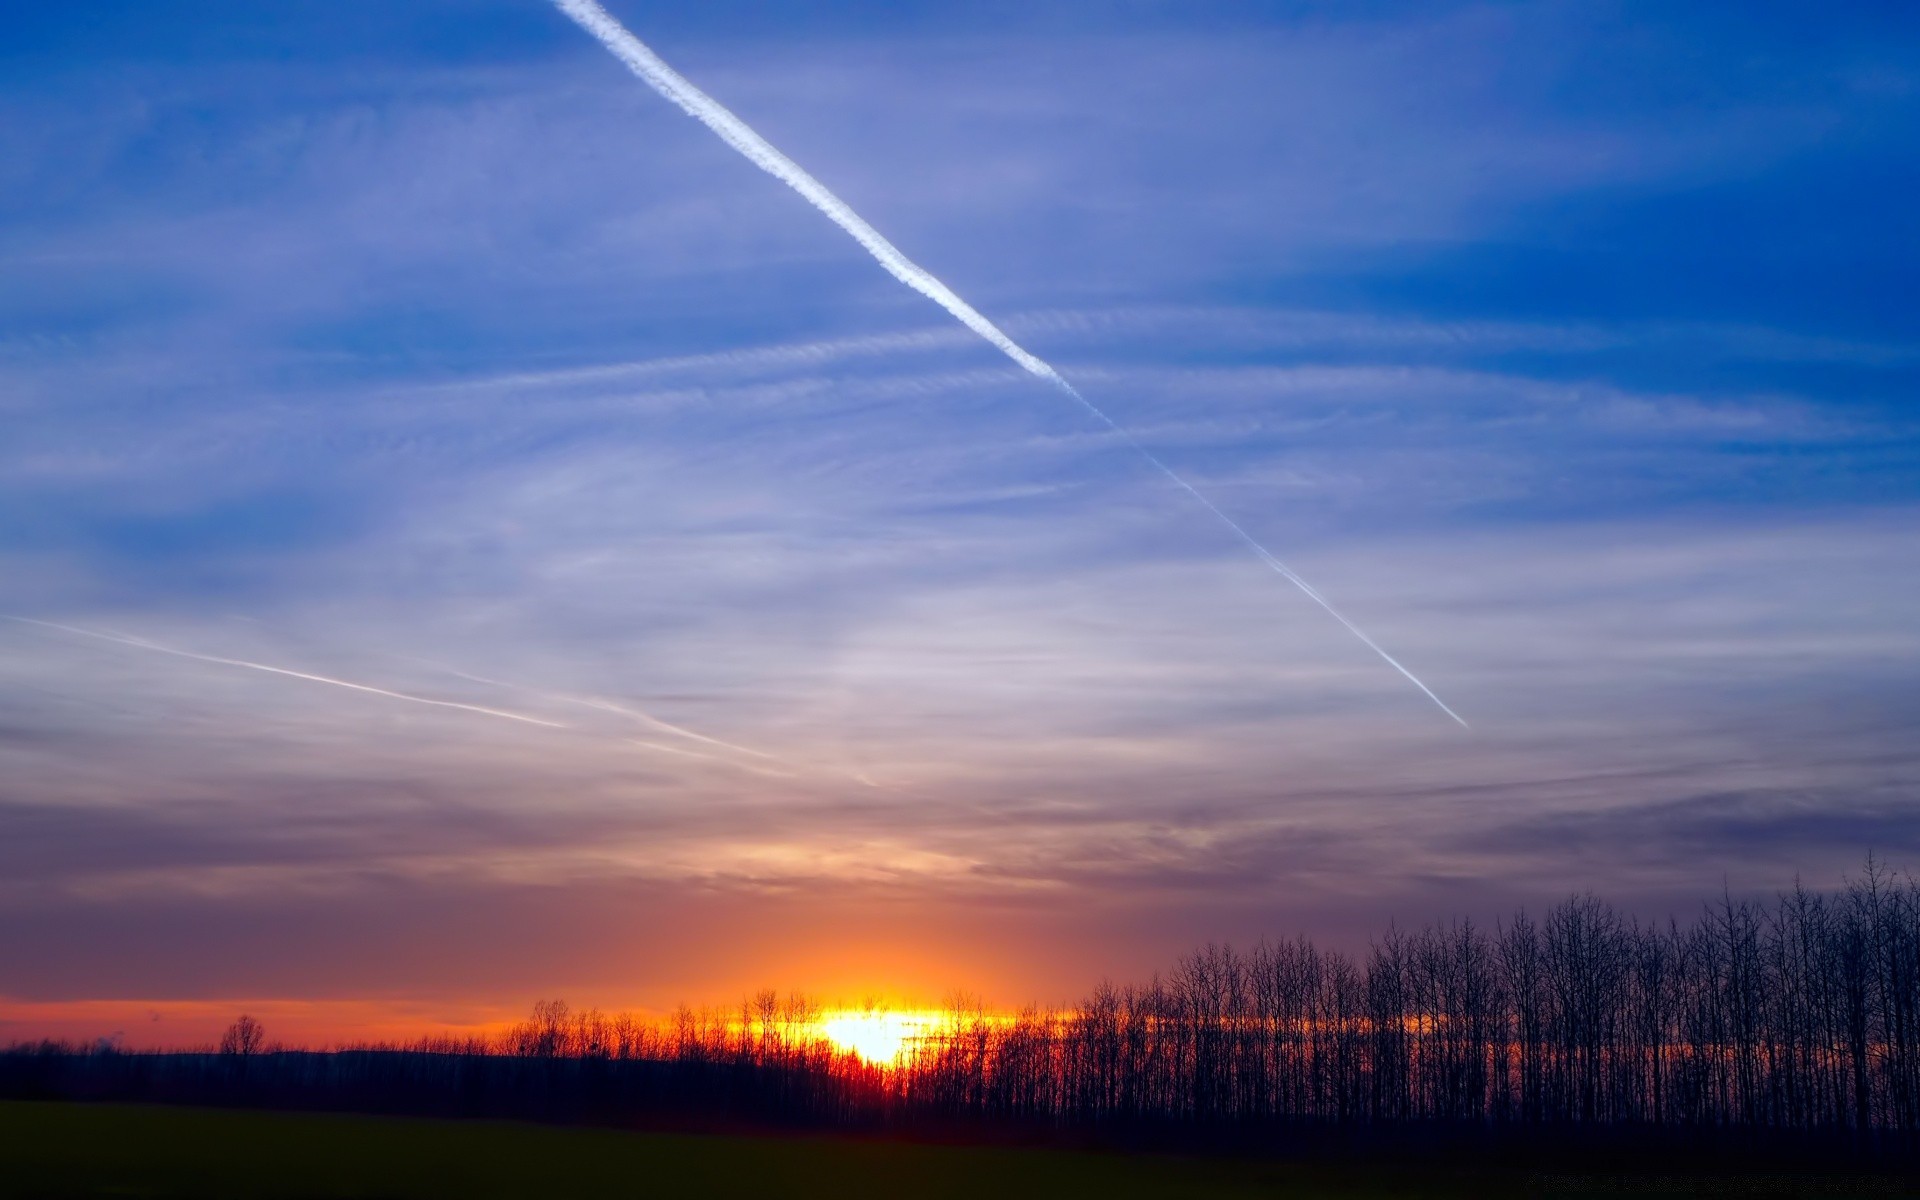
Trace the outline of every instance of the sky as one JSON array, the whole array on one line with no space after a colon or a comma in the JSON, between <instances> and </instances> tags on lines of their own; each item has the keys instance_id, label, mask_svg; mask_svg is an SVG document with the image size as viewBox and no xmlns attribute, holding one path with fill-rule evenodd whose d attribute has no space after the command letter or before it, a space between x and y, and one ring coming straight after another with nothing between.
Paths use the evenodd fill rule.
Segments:
<instances>
[{"instance_id":1,"label":"sky","mask_svg":"<svg viewBox=\"0 0 1920 1200\"><path fill-rule=\"evenodd\" d=\"M653 1011L776 985L841 998L1067 1003L1103 978L1140 979L1202 942L1305 935L1353 949L1389 924L1498 915L1588 889L1649 920L1689 914L1708 896L1835 884L1871 853L1920 868L1920 289L1920 13L1905 5L1035 3L606 4L637 35L1078 388L1312 583L1472 724L1461 730L1117 436L882 271L845 233L654 93L542 0L191 1L26 7L0 42L0 956L0 1033L193 1040L247 1006L277 1033L321 1039L488 1024L546 997Z\"/></svg>"}]
</instances>

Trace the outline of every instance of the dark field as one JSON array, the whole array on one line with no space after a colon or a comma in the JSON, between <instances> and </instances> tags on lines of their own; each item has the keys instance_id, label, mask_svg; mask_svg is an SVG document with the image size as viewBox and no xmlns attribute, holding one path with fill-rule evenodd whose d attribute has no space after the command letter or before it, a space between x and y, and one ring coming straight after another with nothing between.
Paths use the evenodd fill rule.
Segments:
<instances>
[{"instance_id":1,"label":"dark field","mask_svg":"<svg viewBox=\"0 0 1920 1200\"><path fill-rule=\"evenodd\" d=\"M494 1122L465 1122L116 1105L0 1103L0 1194L12 1196L412 1197L840 1197L964 1197L981 1200L1015 1197L1218 1197L1435 1194L1417 1181L1343 1173L1339 1180L1268 1165L987 1147L954 1147L824 1138L698 1136L562 1128ZM1439 1194L1484 1195L1495 1181L1482 1179ZM1521 1194L1515 1176L1505 1194Z\"/></svg>"},{"instance_id":2,"label":"dark field","mask_svg":"<svg viewBox=\"0 0 1920 1200\"><path fill-rule=\"evenodd\" d=\"M138 1106L0 1102L0 1196L485 1198L660 1197L966 1197L970 1200L1009 1200L1016 1197L1345 1197L1613 1195L1663 1196L1876 1196L1912 1194L1889 1178L1795 1179L1768 1176L1606 1180L1590 1176L1543 1177L1522 1172L1451 1173L1360 1167L1316 1167L995 1147L956 1147L826 1138L695 1136L526 1125Z\"/></svg>"}]
</instances>

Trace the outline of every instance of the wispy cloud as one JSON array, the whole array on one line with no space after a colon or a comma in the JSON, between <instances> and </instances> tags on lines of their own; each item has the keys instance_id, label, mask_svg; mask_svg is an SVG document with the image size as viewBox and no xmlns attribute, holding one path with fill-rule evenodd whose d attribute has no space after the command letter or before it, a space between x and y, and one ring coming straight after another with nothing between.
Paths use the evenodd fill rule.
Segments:
<instances>
[{"instance_id":1,"label":"wispy cloud","mask_svg":"<svg viewBox=\"0 0 1920 1200\"><path fill-rule=\"evenodd\" d=\"M1716 30L1754 53L1703 58L1693 17L1620 28L1579 4L1518 12L1471 7L1225 29L1158 12L1153 29L810 32L806 46L674 14L661 48L1062 374L1093 385L1113 418L1484 721L1463 740L1307 606L1276 604L1271 580L1124 445L862 261L840 235L537 8L487 9L461 26L487 52L441 62L376 22L314 59L173 66L136 48L19 76L0 106L0 610L149 643L145 649L5 622L0 637L0 953L40 996L407 990L426 955L445 990L634 986L662 1004L750 984L859 976L859 954L945 985L1022 978L1050 998L1196 939L1366 924L1595 887L1653 911L1721 872L1738 889L1836 877L1868 842L1904 848L1919 647L1911 532L1920 496L1912 303L1869 278L1906 262L1879 203L1920 94L1857 80L1919 78L1903 41L1838 29L1787 54L1765 29ZM1847 280L1857 300L1816 306L1819 279Z\"/></svg>"}]
</instances>

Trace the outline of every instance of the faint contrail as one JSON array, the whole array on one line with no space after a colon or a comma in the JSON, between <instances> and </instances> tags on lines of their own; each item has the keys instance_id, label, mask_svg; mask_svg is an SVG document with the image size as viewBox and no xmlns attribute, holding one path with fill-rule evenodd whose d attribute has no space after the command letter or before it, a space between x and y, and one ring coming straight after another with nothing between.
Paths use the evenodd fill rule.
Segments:
<instances>
[{"instance_id":1,"label":"faint contrail","mask_svg":"<svg viewBox=\"0 0 1920 1200\"><path fill-rule=\"evenodd\" d=\"M700 743L775 762L786 762L773 754L710 736L664 720L642 710L622 706L603 699L547 690L470 673L431 660L412 658L407 660L476 683L523 692L557 702L581 706L626 717L665 732ZM639 744L659 749L667 749L655 743L630 739Z\"/></svg>"},{"instance_id":2,"label":"faint contrail","mask_svg":"<svg viewBox=\"0 0 1920 1200\"><path fill-rule=\"evenodd\" d=\"M594 0L552 0L561 11L595 37L640 78L766 172L791 187L856 240L896 279L926 296L1033 375L1057 387L1121 437L1243 540L1267 566L1294 584L1463 727L1468 724L1421 681L1197 489L1143 446L1134 436L1086 398L1049 364L1027 351L925 269L911 261L832 192L712 98L676 72Z\"/></svg>"},{"instance_id":3,"label":"faint contrail","mask_svg":"<svg viewBox=\"0 0 1920 1200\"><path fill-rule=\"evenodd\" d=\"M146 640L37 619L1 614L0 618L131 647L207 663L249 669L414 703L457 710L554 729L570 728L560 723L501 709L418 696L355 682L248 661L187 651Z\"/></svg>"}]
</instances>

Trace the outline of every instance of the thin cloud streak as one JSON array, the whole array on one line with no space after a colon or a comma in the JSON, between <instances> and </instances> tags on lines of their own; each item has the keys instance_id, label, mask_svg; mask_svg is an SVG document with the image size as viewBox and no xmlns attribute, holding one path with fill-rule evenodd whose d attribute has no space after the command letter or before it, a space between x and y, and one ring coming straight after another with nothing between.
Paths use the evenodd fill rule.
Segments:
<instances>
[{"instance_id":1,"label":"thin cloud streak","mask_svg":"<svg viewBox=\"0 0 1920 1200\"><path fill-rule=\"evenodd\" d=\"M204 654L180 649L138 638L127 637L65 624L1 613L1 619L205 663L243 668L419 704L456 710L553 729L569 729L564 724L520 713L460 702L434 699L340 679L249 661Z\"/></svg>"},{"instance_id":2,"label":"thin cloud streak","mask_svg":"<svg viewBox=\"0 0 1920 1200\"><path fill-rule=\"evenodd\" d=\"M438 663L417 659L411 660L458 678L492 687L514 690L557 702L580 706L629 718L656 729L693 741L770 761L781 762L785 761L769 753L713 737L661 719L641 710L626 707L601 699L536 688L471 673ZM653 742L636 742L661 749ZM712 757L695 753L694 757Z\"/></svg>"},{"instance_id":3,"label":"thin cloud streak","mask_svg":"<svg viewBox=\"0 0 1920 1200\"><path fill-rule=\"evenodd\" d=\"M540 689L473 674L437 663L415 659L422 665L475 683L522 692L559 703L570 704L628 718L655 729L707 746L779 764L800 771L808 769L805 765L750 747L710 736L664 720L644 711L615 704L602 699ZM719 763L752 773L777 778L790 779L799 777L792 771L783 771L718 755L639 738L626 738L627 743L670 755Z\"/></svg>"},{"instance_id":4,"label":"thin cloud streak","mask_svg":"<svg viewBox=\"0 0 1920 1200\"><path fill-rule=\"evenodd\" d=\"M703 124L757 166L793 189L852 237L892 276L930 299L1037 378L1056 387L1121 436L1151 464L1201 504L1244 542L1263 563L1301 590L1463 728L1468 723L1407 668L1332 605L1330 601L1262 545L1256 538L1086 397L1049 364L1023 348L928 271L914 263L827 188L717 102L682 77L594 0L553 0L560 11L585 29L649 86Z\"/></svg>"},{"instance_id":5,"label":"thin cloud streak","mask_svg":"<svg viewBox=\"0 0 1920 1200\"><path fill-rule=\"evenodd\" d=\"M188 651L144 639L11 614L0 614L2 619L210 664L239 667L415 703L463 711L563 731L574 731L574 726L509 710L425 697L347 680L250 661ZM799 766L771 754L698 733L634 710L602 701L527 688L428 663L442 672L473 682L520 691L554 701L576 704L629 718L689 740L787 766ZM622 742L661 753L712 762L756 774L779 778L795 778L794 773L638 738L624 738Z\"/></svg>"}]
</instances>

